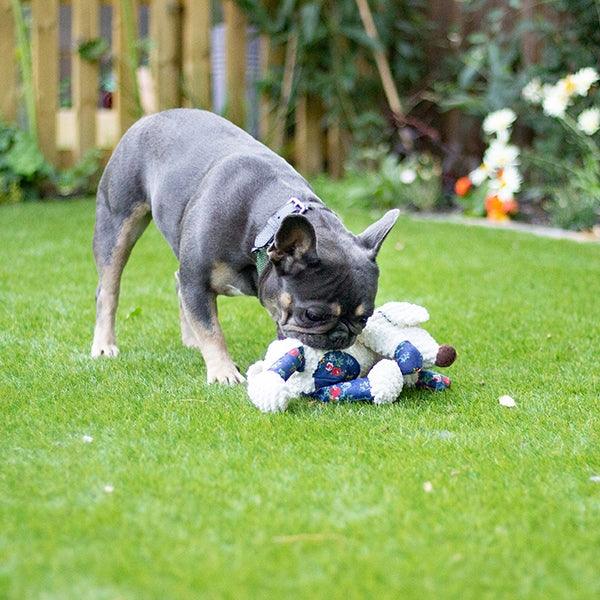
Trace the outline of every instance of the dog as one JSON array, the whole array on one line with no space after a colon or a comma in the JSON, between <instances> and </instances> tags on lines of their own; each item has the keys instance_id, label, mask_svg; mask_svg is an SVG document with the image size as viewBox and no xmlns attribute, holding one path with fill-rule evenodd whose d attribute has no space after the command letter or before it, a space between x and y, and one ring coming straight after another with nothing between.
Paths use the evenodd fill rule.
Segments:
<instances>
[{"instance_id":1,"label":"dog","mask_svg":"<svg viewBox=\"0 0 600 600\"><path fill-rule=\"evenodd\" d=\"M205 361L208 383L233 384L244 380L230 357L217 316L216 295L255 295L271 315L281 336L295 338L312 347L338 349L351 346L373 312L379 274L375 259L380 247L400 213L393 209L359 235L352 235L315 194L308 183L285 160L226 119L209 112L193 109L171 109L139 119L123 136L105 168L98 187L93 248L99 279L96 296L96 316L91 357L115 357L118 353L115 334L115 320L122 272L133 247L152 218L180 262L176 276L183 344L199 349Z\"/></svg>"}]
</instances>

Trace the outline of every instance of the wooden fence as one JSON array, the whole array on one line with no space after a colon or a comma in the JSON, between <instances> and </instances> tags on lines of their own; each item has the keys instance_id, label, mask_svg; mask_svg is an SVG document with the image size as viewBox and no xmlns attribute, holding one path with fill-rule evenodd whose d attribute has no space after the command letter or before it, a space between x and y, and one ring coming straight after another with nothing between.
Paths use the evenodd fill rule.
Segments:
<instances>
[{"instance_id":1,"label":"wooden fence","mask_svg":"<svg viewBox=\"0 0 600 600\"><path fill-rule=\"evenodd\" d=\"M141 7L148 11L150 46L149 62L156 111L183 105L211 109L211 34L214 20L213 2L207 0L30 0L31 20L32 63L39 144L49 162L63 166L71 164L91 148L112 149L122 134L140 115L136 78L137 65L132 65L131 52ZM300 98L295 108L296 122L294 142L296 165L305 175L319 172L326 163L333 174L340 174L343 154L342 135L334 128L327 133L323 127L323 113L318 102L311 98ZM232 0L222 0L221 6L225 32L226 98L226 117L242 127L246 125L246 52L249 33L245 15ZM16 120L20 109L18 64L15 54L15 30L10 0L0 0L0 79L3 89L0 95L0 116L7 121ZM100 35L100 11L110 6L112 39L111 43L112 67L116 82L111 108L98 107L100 63L86 59L76 50L82 42L97 39ZM59 108L59 38L61 11L68 4L70 8L71 108ZM266 97L260 100L259 137L272 145L281 146L284 130L280 113ZM272 60L279 59L270 51L268 39L261 39L261 69L266 70Z\"/></svg>"}]
</instances>

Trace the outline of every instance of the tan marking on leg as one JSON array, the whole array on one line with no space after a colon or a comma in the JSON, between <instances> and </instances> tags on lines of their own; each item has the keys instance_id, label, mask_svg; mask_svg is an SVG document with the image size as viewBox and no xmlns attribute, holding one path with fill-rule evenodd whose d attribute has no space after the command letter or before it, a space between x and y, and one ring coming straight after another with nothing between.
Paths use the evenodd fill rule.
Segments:
<instances>
[{"instance_id":1,"label":"tan marking on leg","mask_svg":"<svg viewBox=\"0 0 600 600\"><path fill-rule=\"evenodd\" d=\"M235 271L230 266L223 262L216 262L211 270L210 281L211 289L215 291L216 293L229 296L244 295L234 284L236 283L237 275Z\"/></svg>"},{"instance_id":2,"label":"tan marking on leg","mask_svg":"<svg viewBox=\"0 0 600 600\"><path fill-rule=\"evenodd\" d=\"M188 320L184 309L180 290L179 277L179 273L178 270L175 274L175 278L177 282L177 290L179 305L180 324L181 334L181 338L183 345L187 347L200 348L199 343L193 330Z\"/></svg>"},{"instance_id":3,"label":"tan marking on leg","mask_svg":"<svg viewBox=\"0 0 600 600\"><path fill-rule=\"evenodd\" d=\"M186 309L182 300L182 306L187 320L194 334L207 368L207 383L235 384L243 382L244 378L240 373L229 355L223 333L217 317L216 306L216 301L211 302L211 326L208 328L196 320L191 312Z\"/></svg>"},{"instance_id":4,"label":"tan marking on leg","mask_svg":"<svg viewBox=\"0 0 600 600\"><path fill-rule=\"evenodd\" d=\"M102 356L113 357L118 355L118 349L116 345L115 324L115 319L119 296L121 276L133 245L141 233L140 228L142 224L141 219L149 213L150 209L147 204L140 204L134 208L131 214L123 223L111 255L109 263L99 266L99 280L98 295L96 305L96 321L91 352L91 356L96 358ZM144 223L141 231L145 228L148 223Z\"/></svg>"}]
</instances>

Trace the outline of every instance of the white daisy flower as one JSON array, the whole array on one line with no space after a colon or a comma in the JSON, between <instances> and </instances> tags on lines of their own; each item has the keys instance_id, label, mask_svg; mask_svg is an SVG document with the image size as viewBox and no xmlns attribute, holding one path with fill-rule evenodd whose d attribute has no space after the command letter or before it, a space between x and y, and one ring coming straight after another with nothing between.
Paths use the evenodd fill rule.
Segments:
<instances>
[{"instance_id":1,"label":"white daisy flower","mask_svg":"<svg viewBox=\"0 0 600 600\"><path fill-rule=\"evenodd\" d=\"M85 434L87 435L83 435L82 438L83 443L92 443L93 441L93 437L89 435Z\"/></svg>"},{"instance_id":2,"label":"white daisy flower","mask_svg":"<svg viewBox=\"0 0 600 600\"><path fill-rule=\"evenodd\" d=\"M497 134L508 130L516 118L516 114L511 109L505 108L507 109L502 109L489 114L485 119L483 123L483 130L489 135Z\"/></svg>"},{"instance_id":3,"label":"white daisy flower","mask_svg":"<svg viewBox=\"0 0 600 600\"><path fill-rule=\"evenodd\" d=\"M506 129L506 130L499 131L496 136L496 139L501 142L505 144L509 142L511 134L511 130L510 129Z\"/></svg>"},{"instance_id":4,"label":"white daisy flower","mask_svg":"<svg viewBox=\"0 0 600 600\"><path fill-rule=\"evenodd\" d=\"M597 71L591 67L587 67L579 70L571 77L577 94L581 96L586 96L591 86L598 81L600 77Z\"/></svg>"},{"instance_id":5,"label":"white daisy flower","mask_svg":"<svg viewBox=\"0 0 600 600\"><path fill-rule=\"evenodd\" d=\"M542 85L540 79L536 77L529 82L522 90L522 97L527 101L535 105L539 104L543 101L544 97L544 93Z\"/></svg>"},{"instance_id":6,"label":"white daisy flower","mask_svg":"<svg viewBox=\"0 0 600 600\"><path fill-rule=\"evenodd\" d=\"M496 140L491 143L484 155L484 163L489 166L492 170L499 169L503 169L511 165L517 164L519 155L519 151L518 147Z\"/></svg>"},{"instance_id":7,"label":"white daisy flower","mask_svg":"<svg viewBox=\"0 0 600 600\"><path fill-rule=\"evenodd\" d=\"M594 135L600 128L600 109L596 108L590 108L581 113L578 118L578 123L579 129L589 136Z\"/></svg>"},{"instance_id":8,"label":"white daisy flower","mask_svg":"<svg viewBox=\"0 0 600 600\"><path fill-rule=\"evenodd\" d=\"M522 181L522 177L518 170L513 166L508 166L508 167L500 171L497 178L493 179L490 183L490 190L494 192L502 202L506 202L514 199L514 194L520 191Z\"/></svg>"},{"instance_id":9,"label":"white daisy flower","mask_svg":"<svg viewBox=\"0 0 600 600\"><path fill-rule=\"evenodd\" d=\"M560 118L564 117L565 113L570 101L570 95L564 92L564 88L559 86L545 86L545 96L543 102L543 110L546 115Z\"/></svg>"},{"instance_id":10,"label":"white daisy flower","mask_svg":"<svg viewBox=\"0 0 600 600\"><path fill-rule=\"evenodd\" d=\"M561 79L556 83L554 87L557 91L557 92L569 98L577 93L577 87L575 78L572 74L568 74L568 75Z\"/></svg>"},{"instance_id":11,"label":"white daisy flower","mask_svg":"<svg viewBox=\"0 0 600 600\"><path fill-rule=\"evenodd\" d=\"M114 492L114 488L113 485L108 484L103 487L103 491L108 494L110 494Z\"/></svg>"},{"instance_id":12,"label":"white daisy flower","mask_svg":"<svg viewBox=\"0 0 600 600\"><path fill-rule=\"evenodd\" d=\"M408 184L406 185L412 184L415 180L417 176L416 172L412 169L408 168L407 169L403 169L400 174L400 181L404 184Z\"/></svg>"},{"instance_id":13,"label":"white daisy flower","mask_svg":"<svg viewBox=\"0 0 600 600\"><path fill-rule=\"evenodd\" d=\"M472 184L477 187L481 185L490 175L491 171L488 166L483 162L478 168L469 173L469 178Z\"/></svg>"}]
</instances>

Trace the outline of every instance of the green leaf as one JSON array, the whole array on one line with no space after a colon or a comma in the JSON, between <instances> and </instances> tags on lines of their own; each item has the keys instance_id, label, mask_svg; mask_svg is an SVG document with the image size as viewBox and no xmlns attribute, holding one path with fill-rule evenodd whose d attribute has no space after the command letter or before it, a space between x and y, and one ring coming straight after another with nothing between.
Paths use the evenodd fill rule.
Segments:
<instances>
[{"instance_id":1,"label":"green leaf","mask_svg":"<svg viewBox=\"0 0 600 600\"><path fill-rule=\"evenodd\" d=\"M104 55L108 52L110 46L107 40L103 38L93 38L91 39L80 42L78 46L77 51L81 58L89 62L97 62L102 59Z\"/></svg>"},{"instance_id":2,"label":"green leaf","mask_svg":"<svg viewBox=\"0 0 600 600\"><path fill-rule=\"evenodd\" d=\"M137 317L142 314L142 308L138 306L133 309L129 312L125 318L127 320Z\"/></svg>"},{"instance_id":3,"label":"green leaf","mask_svg":"<svg viewBox=\"0 0 600 600\"><path fill-rule=\"evenodd\" d=\"M35 141L29 135L22 131L18 131L15 135L14 142L10 149L5 156L5 161L6 167L22 177L29 178L39 172L44 173L49 171L49 167L46 162Z\"/></svg>"},{"instance_id":4,"label":"green leaf","mask_svg":"<svg viewBox=\"0 0 600 600\"><path fill-rule=\"evenodd\" d=\"M300 13L302 34L306 43L312 43L316 37L319 24L320 10L320 5L316 3L309 3L301 7Z\"/></svg>"}]
</instances>

